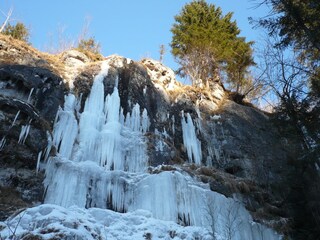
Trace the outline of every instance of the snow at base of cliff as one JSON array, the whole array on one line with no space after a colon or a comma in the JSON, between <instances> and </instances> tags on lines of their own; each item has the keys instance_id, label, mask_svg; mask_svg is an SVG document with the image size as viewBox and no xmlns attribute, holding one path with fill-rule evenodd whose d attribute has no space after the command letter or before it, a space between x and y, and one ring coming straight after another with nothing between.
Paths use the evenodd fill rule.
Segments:
<instances>
[{"instance_id":1,"label":"snow at base of cliff","mask_svg":"<svg viewBox=\"0 0 320 240\"><path fill-rule=\"evenodd\" d=\"M49 204L44 204L37 207L30 208L13 218L9 218L6 222L0 222L0 229L4 227L0 234L0 239L19 239L28 235L41 237L43 239L76 239L80 240L111 239L131 240L156 239L199 239L208 240L213 238L207 229L193 226L184 227L171 221L164 221L153 218L151 212L144 210L139 210L128 213L118 213L110 210L95 208L85 209L74 206L67 209L57 205Z\"/></svg>"}]
</instances>

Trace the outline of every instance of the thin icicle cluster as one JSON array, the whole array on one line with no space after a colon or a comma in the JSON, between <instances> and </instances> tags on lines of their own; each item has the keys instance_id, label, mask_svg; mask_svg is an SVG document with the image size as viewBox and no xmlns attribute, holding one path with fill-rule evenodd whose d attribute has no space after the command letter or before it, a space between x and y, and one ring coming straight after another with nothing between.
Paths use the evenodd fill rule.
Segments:
<instances>
[{"instance_id":1,"label":"thin icicle cluster","mask_svg":"<svg viewBox=\"0 0 320 240\"><path fill-rule=\"evenodd\" d=\"M188 112L186 117L185 119L184 112L182 111L181 123L182 127L183 135L183 142L187 152L189 160L190 163L194 163L200 165L201 163L202 158L201 143L199 139L197 138L196 134L196 130L191 117L189 113Z\"/></svg>"},{"instance_id":2,"label":"thin icicle cluster","mask_svg":"<svg viewBox=\"0 0 320 240\"><path fill-rule=\"evenodd\" d=\"M5 145L6 141L6 137L4 136L3 136L0 142L0 152L2 150Z\"/></svg>"},{"instance_id":3,"label":"thin icicle cluster","mask_svg":"<svg viewBox=\"0 0 320 240\"><path fill-rule=\"evenodd\" d=\"M6 141L6 136L3 136L0 141L0 152L4 147L5 146L7 139ZM9 129L10 130L15 124L18 117L20 113L20 109L15 116L15 117Z\"/></svg>"},{"instance_id":4,"label":"thin icicle cluster","mask_svg":"<svg viewBox=\"0 0 320 240\"><path fill-rule=\"evenodd\" d=\"M57 151L58 151L61 157L69 159L71 158L72 151L78 132L78 125L74 111L76 109L77 101L74 95L70 94L65 96L65 100L64 109L60 108L57 113L57 115L54 126L54 132L53 145L57 147Z\"/></svg>"},{"instance_id":5,"label":"thin icicle cluster","mask_svg":"<svg viewBox=\"0 0 320 240\"><path fill-rule=\"evenodd\" d=\"M32 120L31 119L27 125L22 125L21 130L19 137L18 143L23 144L25 143L26 139L28 136L30 130L30 126L32 125L30 125Z\"/></svg>"},{"instance_id":6,"label":"thin icicle cluster","mask_svg":"<svg viewBox=\"0 0 320 240\"><path fill-rule=\"evenodd\" d=\"M15 117L11 125L12 128L14 126L17 119L20 113L20 109L15 116Z\"/></svg>"},{"instance_id":7,"label":"thin icicle cluster","mask_svg":"<svg viewBox=\"0 0 320 240\"><path fill-rule=\"evenodd\" d=\"M31 101L31 97L33 93L34 89L35 88L31 88L30 92L28 96L27 101L29 104Z\"/></svg>"}]
</instances>

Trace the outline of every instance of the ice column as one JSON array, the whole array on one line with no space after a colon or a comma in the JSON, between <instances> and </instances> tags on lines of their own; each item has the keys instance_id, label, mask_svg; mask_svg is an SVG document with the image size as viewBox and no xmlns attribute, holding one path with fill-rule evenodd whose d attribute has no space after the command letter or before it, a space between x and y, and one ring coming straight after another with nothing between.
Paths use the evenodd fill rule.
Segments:
<instances>
[{"instance_id":1,"label":"ice column","mask_svg":"<svg viewBox=\"0 0 320 240\"><path fill-rule=\"evenodd\" d=\"M202 159L201 144L200 140L197 138L196 134L196 130L191 117L189 113L187 113L187 117L185 119L184 112L182 111L181 123L182 127L183 137L183 142L187 152L189 160L190 163L194 163L200 165Z\"/></svg>"},{"instance_id":2,"label":"ice column","mask_svg":"<svg viewBox=\"0 0 320 240\"><path fill-rule=\"evenodd\" d=\"M147 163L146 146L143 135L149 130L150 122L146 108L141 113L139 104L135 104L131 112L128 112L126 117L123 116L123 110L121 110L119 93L116 85L112 94L104 97L104 86L103 81L108 72L109 67L107 62L103 62L100 73L95 77L91 91L85 103L83 113L78 113L79 103L74 95L70 94L65 97L65 103L64 108L59 109L54 126L53 143L57 150L58 156L64 158L77 162L89 161L95 163L99 166L103 167L107 170L121 170L133 172L143 172Z\"/></svg>"},{"instance_id":3,"label":"ice column","mask_svg":"<svg viewBox=\"0 0 320 240\"><path fill-rule=\"evenodd\" d=\"M73 94L69 94L65 96L65 101L64 108L60 108L57 113L56 122L54 126L53 137L53 145L56 146L59 156L65 158L70 159L71 157L72 151L76 138L78 131L78 124L76 118L74 114L76 109L77 101Z\"/></svg>"}]
</instances>

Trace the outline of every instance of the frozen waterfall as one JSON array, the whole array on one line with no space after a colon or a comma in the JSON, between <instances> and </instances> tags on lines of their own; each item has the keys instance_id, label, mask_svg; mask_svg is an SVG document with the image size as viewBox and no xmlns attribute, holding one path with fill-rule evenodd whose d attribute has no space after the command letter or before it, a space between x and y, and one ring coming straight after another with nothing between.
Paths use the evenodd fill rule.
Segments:
<instances>
[{"instance_id":1,"label":"frozen waterfall","mask_svg":"<svg viewBox=\"0 0 320 240\"><path fill-rule=\"evenodd\" d=\"M72 94L66 95L64 107L59 109L54 126L52 145L57 149L57 157L50 158L46 166L46 177L45 181L46 191L45 203L56 204L65 207L77 206L81 208L97 208L108 209L119 212L133 212L139 209L150 211L153 218L169 221L173 221L182 225L203 226L213 232L220 239L225 239L232 233L232 239L258 240L263 239L280 239L273 231L258 224L254 224L250 215L241 204L220 194L210 191L208 184L200 183L182 171L166 171L155 174L148 173L147 169L148 165L147 142L145 135L149 130L150 124L147 110L140 108L139 104L132 104L132 109L125 116L121 107L119 93L116 85L111 95L104 96L104 80L108 73L108 63L104 62L101 67L101 71L94 79L93 86L81 112L80 101ZM201 165L201 144L196 136L195 127L191 118L190 114L182 115L181 119L183 134L183 140L190 161Z\"/></svg>"},{"instance_id":2,"label":"frozen waterfall","mask_svg":"<svg viewBox=\"0 0 320 240\"><path fill-rule=\"evenodd\" d=\"M56 148L58 152L58 156L75 162L87 162L94 163L108 170L120 170L134 172L143 172L146 168L148 159L146 153L146 146L143 134L148 130L150 124L146 109L141 114L139 104L135 104L130 115L129 111L125 118L123 112L120 106L120 99L117 87L116 85L112 94L104 98L104 89L103 80L108 72L108 66L105 61L100 72L95 78L90 94L85 103L83 113L79 112L79 103L74 95L70 94L65 97L65 106L58 111L53 134L53 144Z\"/></svg>"}]
</instances>

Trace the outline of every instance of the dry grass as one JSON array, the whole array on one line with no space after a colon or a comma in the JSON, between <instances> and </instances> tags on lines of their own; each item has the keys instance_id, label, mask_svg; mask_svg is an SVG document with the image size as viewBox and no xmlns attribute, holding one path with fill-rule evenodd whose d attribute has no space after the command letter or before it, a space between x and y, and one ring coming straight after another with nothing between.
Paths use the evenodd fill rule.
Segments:
<instances>
[{"instance_id":1,"label":"dry grass","mask_svg":"<svg viewBox=\"0 0 320 240\"><path fill-rule=\"evenodd\" d=\"M195 165L191 165L189 166L188 167L189 171L193 172L195 175L199 176L201 180L206 183L213 181L219 182L232 192L236 193L247 194L254 192L260 191L258 186L252 181L234 176L234 175L221 171L211 167L206 167L202 166L197 168Z\"/></svg>"},{"instance_id":2,"label":"dry grass","mask_svg":"<svg viewBox=\"0 0 320 240\"><path fill-rule=\"evenodd\" d=\"M64 77L65 73L65 69L63 63L59 60L58 56L46 53L41 52L30 45L23 41L18 40L6 35L0 34L0 41L6 42L6 44L10 48L2 49L6 46L0 46L1 54L0 64L21 64L22 59L28 58L30 59L29 66L47 68L55 74L59 76Z\"/></svg>"},{"instance_id":3,"label":"dry grass","mask_svg":"<svg viewBox=\"0 0 320 240\"><path fill-rule=\"evenodd\" d=\"M23 41L18 40L6 35L0 34L0 49L1 53L0 64L21 64L25 64L24 60L29 58L28 65L34 67L40 67L48 69L57 75L65 79L67 74L65 67L63 63L60 58L61 54L56 55L43 52L40 51ZM102 61L105 58L100 54L96 54L85 50L75 49L83 53L93 62ZM5 49L5 46L1 46L1 41L6 43L5 45L9 47Z\"/></svg>"},{"instance_id":4,"label":"dry grass","mask_svg":"<svg viewBox=\"0 0 320 240\"><path fill-rule=\"evenodd\" d=\"M104 56L99 53L95 53L90 51L79 48L76 48L74 49L84 54L93 62L101 61L104 60Z\"/></svg>"}]
</instances>

